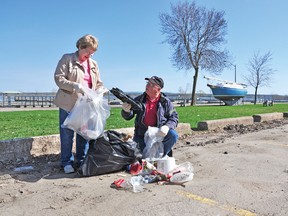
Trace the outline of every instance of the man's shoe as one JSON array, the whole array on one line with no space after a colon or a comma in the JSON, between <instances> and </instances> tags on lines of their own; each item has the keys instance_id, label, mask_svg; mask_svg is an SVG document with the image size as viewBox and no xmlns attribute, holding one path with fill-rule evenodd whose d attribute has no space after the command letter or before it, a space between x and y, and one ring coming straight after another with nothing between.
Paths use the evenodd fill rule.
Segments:
<instances>
[{"instance_id":1,"label":"man's shoe","mask_svg":"<svg viewBox=\"0 0 288 216\"><path fill-rule=\"evenodd\" d=\"M64 168L64 170L65 174L74 173L74 167L73 169L72 165L66 165Z\"/></svg>"}]
</instances>

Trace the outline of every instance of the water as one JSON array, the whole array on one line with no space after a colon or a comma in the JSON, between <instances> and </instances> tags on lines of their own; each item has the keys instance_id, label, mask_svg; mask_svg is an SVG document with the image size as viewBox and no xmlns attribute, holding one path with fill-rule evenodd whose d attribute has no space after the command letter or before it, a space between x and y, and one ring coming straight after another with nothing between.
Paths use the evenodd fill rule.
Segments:
<instances>
[{"instance_id":1,"label":"water","mask_svg":"<svg viewBox=\"0 0 288 216\"><path fill-rule=\"evenodd\" d=\"M288 102L288 96L286 95L259 95L258 94L257 99L260 103L266 100L274 100L274 102L280 102L285 103L283 102ZM208 94L204 95L199 95L197 98L197 104L199 104L209 102L219 102L219 100L215 99L212 94ZM169 98L173 101L178 102L178 101L182 102L184 97L186 99L191 98L191 94L182 95L178 93L166 93ZM111 94L105 96L109 101L111 103L115 102L115 103L119 104L120 101L111 93ZM254 95L250 94L248 94L242 99L246 102L253 102L254 100ZM129 95L133 98L141 94L143 92L134 92L130 93L126 93ZM3 101L3 96L0 92L0 106L2 105ZM11 96L11 103L14 103L14 98L15 97ZM48 93L42 93L44 97ZM5 99L5 105L7 105L7 99ZM29 93L29 96L33 95L33 94L34 93ZM34 95L37 95L40 93L35 93ZM51 92L50 95L52 95ZM13 95L15 94L10 94Z\"/></svg>"}]
</instances>

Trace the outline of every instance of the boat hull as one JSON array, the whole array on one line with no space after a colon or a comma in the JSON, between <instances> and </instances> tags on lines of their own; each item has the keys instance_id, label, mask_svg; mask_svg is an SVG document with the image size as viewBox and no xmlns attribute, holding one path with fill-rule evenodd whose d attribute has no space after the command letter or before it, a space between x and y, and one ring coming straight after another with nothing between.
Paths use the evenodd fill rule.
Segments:
<instances>
[{"instance_id":1,"label":"boat hull","mask_svg":"<svg viewBox=\"0 0 288 216\"><path fill-rule=\"evenodd\" d=\"M222 100L226 105L231 105L235 104L238 100L246 96L247 94L247 89L245 88L240 88L226 87L214 85L208 84L207 86L211 88L213 95L216 99Z\"/></svg>"}]
</instances>

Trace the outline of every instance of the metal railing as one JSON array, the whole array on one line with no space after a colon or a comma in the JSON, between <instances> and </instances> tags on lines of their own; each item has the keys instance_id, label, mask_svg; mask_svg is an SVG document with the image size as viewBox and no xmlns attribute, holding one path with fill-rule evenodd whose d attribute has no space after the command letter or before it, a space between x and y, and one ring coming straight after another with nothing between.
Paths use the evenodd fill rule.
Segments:
<instances>
[{"instance_id":1,"label":"metal railing","mask_svg":"<svg viewBox=\"0 0 288 216\"><path fill-rule=\"evenodd\" d=\"M12 92L1 92L0 95L0 107L55 107L54 103L53 103L55 96L56 93L32 93Z\"/></svg>"}]
</instances>

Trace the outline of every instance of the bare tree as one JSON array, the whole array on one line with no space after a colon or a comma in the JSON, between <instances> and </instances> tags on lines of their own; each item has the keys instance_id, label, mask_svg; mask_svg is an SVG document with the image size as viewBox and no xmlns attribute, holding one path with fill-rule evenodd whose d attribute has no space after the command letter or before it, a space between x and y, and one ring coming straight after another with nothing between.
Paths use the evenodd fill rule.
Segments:
<instances>
[{"instance_id":1,"label":"bare tree","mask_svg":"<svg viewBox=\"0 0 288 216\"><path fill-rule=\"evenodd\" d=\"M269 86L272 80L272 75L274 74L275 70L272 69L270 63L272 59L272 55L270 51L263 55L260 55L259 51L255 53L249 61L248 66L249 75L245 76L243 76L243 79L253 87L255 88L254 100L254 104L256 104L257 100L258 88L262 86Z\"/></svg>"},{"instance_id":2,"label":"bare tree","mask_svg":"<svg viewBox=\"0 0 288 216\"><path fill-rule=\"evenodd\" d=\"M188 89L190 88L190 84L188 83L187 82L185 90L181 87L179 87L179 90L178 90L183 101L183 106L185 106L187 101L189 101L189 97L187 97Z\"/></svg>"},{"instance_id":3,"label":"bare tree","mask_svg":"<svg viewBox=\"0 0 288 216\"><path fill-rule=\"evenodd\" d=\"M208 70L212 73L219 74L228 63L228 51L219 49L220 45L225 42L224 37L226 34L227 23L224 17L224 12L218 12L213 9L207 11L205 7L199 7L194 3L196 2L188 3L189 2L179 3L175 5L171 5L171 15L162 12L159 16L161 23L161 32L166 35L166 40L164 41L171 45L174 50L172 57L173 66L177 67L179 70L184 69L188 71L193 68L195 72L193 78L192 95L191 106L195 105L196 98L196 88L199 70L199 68Z\"/></svg>"}]
</instances>

